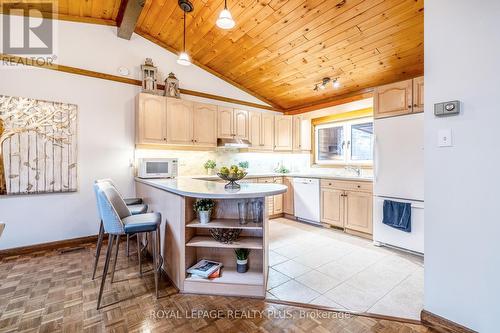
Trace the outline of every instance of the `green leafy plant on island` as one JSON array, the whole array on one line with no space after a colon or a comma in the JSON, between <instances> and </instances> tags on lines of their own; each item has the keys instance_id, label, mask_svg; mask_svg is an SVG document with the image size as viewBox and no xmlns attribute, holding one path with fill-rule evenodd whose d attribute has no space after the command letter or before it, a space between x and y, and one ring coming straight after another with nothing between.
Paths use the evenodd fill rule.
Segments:
<instances>
[{"instance_id":1,"label":"green leafy plant on island","mask_svg":"<svg viewBox=\"0 0 500 333\"><path fill-rule=\"evenodd\" d=\"M247 161L242 161L238 163L238 165L239 167L244 169L248 169L249 166L249 162Z\"/></svg>"},{"instance_id":2,"label":"green leafy plant on island","mask_svg":"<svg viewBox=\"0 0 500 333\"><path fill-rule=\"evenodd\" d=\"M216 204L214 200L210 199L197 199L193 206L194 211L198 212L203 211L208 211L212 210L215 206Z\"/></svg>"}]
</instances>

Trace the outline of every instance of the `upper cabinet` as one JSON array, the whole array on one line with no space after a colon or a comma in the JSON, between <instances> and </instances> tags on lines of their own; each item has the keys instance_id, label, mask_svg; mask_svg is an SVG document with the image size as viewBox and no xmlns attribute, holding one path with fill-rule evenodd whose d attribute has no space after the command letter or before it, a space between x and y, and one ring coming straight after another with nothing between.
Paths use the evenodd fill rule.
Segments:
<instances>
[{"instance_id":1,"label":"upper cabinet","mask_svg":"<svg viewBox=\"0 0 500 333\"><path fill-rule=\"evenodd\" d=\"M193 114L193 102L189 101L186 101L174 98L167 98L167 144L172 145L190 145L194 143L193 136L193 123L194 119Z\"/></svg>"},{"instance_id":2,"label":"upper cabinet","mask_svg":"<svg viewBox=\"0 0 500 333\"><path fill-rule=\"evenodd\" d=\"M311 130L311 120L307 119L302 116L298 115L299 116L293 116L293 151L309 151L312 149Z\"/></svg>"},{"instance_id":3,"label":"upper cabinet","mask_svg":"<svg viewBox=\"0 0 500 333\"><path fill-rule=\"evenodd\" d=\"M136 121L136 143L143 144L165 144L167 139L167 131L166 124L167 118L166 113L167 109L166 104L166 98L152 94L140 93L137 98Z\"/></svg>"},{"instance_id":4,"label":"upper cabinet","mask_svg":"<svg viewBox=\"0 0 500 333\"><path fill-rule=\"evenodd\" d=\"M417 78L413 79L413 112L423 112L424 110L424 77L422 76Z\"/></svg>"},{"instance_id":5,"label":"upper cabinet","mask_svg":"<svg viewBox=\"0 0 500 333\"><path fill-rule=\"evenodd\" d=\"M230 138L249 139L249 128L248 111L219 106L218 109L218 138Z\"/></svg>"},{"instance_id":6,"label":"upper cabinet","mask_svg":"<svg viewBox=\"0 0 500 333\"><path fill-rule=\"evenodd\" d=\"M293 117L285 115L275 115L275 136L274 151L293 151Z\"/></svg>"},{"instance_id":7,"label":"upper cabinet","mask_svg":"<svg viewBox=\"0 0 500 333\"><path fill-rule=\"evenodd\" d=\"M194 103L193 112L193 137L194 145L203 146L217 146L217 115L218 111L216 105L199 103Z\"/></svg>"},{"instance_id":8,"label":"upper cabinet","mask_svg":"<svg viewBox=\"0 0 500 333\"><path fill-rule=\"evenodd\" d=\"M423 105L424 77L419 77L414 79L394 83L376 87L374 91L374 118L381 118L419 112L423 111L424 103Z\"/></svg>"},{"instance_id":9,"label":"upper cabinet","mask_svg":"<svg viewBox=\"0 0 500 333\"><path fill-rule=\"evenodd\" d=\"M249 133L249 140L251 143L251 150L273 150L274 146L274 114L264 112L252 111L248 113Z\"/></svg>"}]
</instances>

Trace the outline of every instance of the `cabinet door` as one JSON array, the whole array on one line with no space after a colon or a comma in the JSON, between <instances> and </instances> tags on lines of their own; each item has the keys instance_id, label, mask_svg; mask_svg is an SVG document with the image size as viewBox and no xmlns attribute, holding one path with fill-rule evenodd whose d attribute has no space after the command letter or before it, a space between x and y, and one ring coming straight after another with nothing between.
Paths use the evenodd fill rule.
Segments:
<instances>
[{"instance_id":1,"label":"cabinet door","mask_svg":"<svg viewBox=\"0 0 500 333\"><path fill-rule=\"evenodd\" d=\"M167 98L167 144L192 145L193 143L193 102L180 100L175 98Z\"/></svg>"},{"instance_id":2,"label":"cabinet door","mask_svg":"<svg viewBox=\"0 0 500 333\"><path fill-rule=\"evenodd\" d=\"M233 108L219 106L218 109L218 138L233 138Z\"/></svg>"},{"instance_id":3,"label":"cabinet door","mask_svg":"<svg viewBox=\"0 0 500 333\"><path fill-rule=\"evenodd\" d=\"M287 191L283 195L283 212L290 215L294 215L294 193L293 182L293 178L285 177L283 183L288 187Z\"/></svg>"},{"instance_id":4,"label":"cabinet door","mask_svg":"<svg viewBox=\"0 0 500 333\"><path fill-rule=\"evenodd\" d=\"M274 128L275 130L274 121L274 114L270 113L261 113L261 150L274 150Z\"/></svg>"},{"instance_id":5,"label":"cabinet door","mask_svg":"<svg viewBox=\"0 0 500 333\"><path fill-rule=\"evenodd\" d=\"M217 146L217 106L215 105L199 103L194 103L193 112L193 139L195 145L213 147Z\"/></svg>"},{"instance_id":6,"label":"cabinet door","mask_svg":"<svg viewBox=\"0 0 500 333\"><path fill-rule=\"evenodd\" d=\"M233 129L233 133L236 138L245 139L249 140L248 127L248 111L235 109L234 112Z\"/></svg>"},{"instance_id":7,"label":"cabinet door","mask_svg":"<svg viewBox=\"0 0 500 333\"><path fill-rule=\"evenodd\" d=\"M345 228L369 234L372 234L372 203L373 201L371 193L352 191L346 191L346 213Z\"/></svg>"},{"instance_id":8,"label":"cabinet door","mask_svg":"<svg viewBox=\"0 0 500 333\"><path fill-rule=\"evenodd\" d=\"M405 81L399 82L386 85L375 88L374 93L374 118L380 118L405 114L412 112L412 100L413 80L407 80Z\"/></svg>"},{"instance_id":9,"label":"cabinet door","mask_svg":"<svg viewBox=\"0 0 500 333\"><path fill-rule=\"evenodd\" d=\"M165 97L150 94L142 93L138 97L136 128L136 143L141 144L166 144L167 136L167 106Z\"/></svg>"},{"instance_id":10,"label":"cabinet door","mask_svg":"<svg viewBox=\"0 0 500 333\"><path fill-rule=\"evenodd\" d=\"M249 140L251 143L251 147L254 149L261 149L262 146L261 141L261 113L256 111L252 111L250 112L249 113Z\"/></svg>"},{"instance_id":11,"label":"cabinet door","mask_svg":"<svg viewBox=\"0 0 500 333\"><path fill-rule=\"evenodd\" d=\"M320 193L321 191L321 222L327 223L334 226L340 227L344 227L344 191L330 188L326 188L322 187Z\"/></svg>"},{"instance_id":12,"label":"cabinet door","mask_svg":"<svg viewBox=\"0 0 500 333\"><path fill-rule=\"evenodd\" d=\"M283 194L279 194L281 195L277 195L273 196L273 208L274 214L282 214L283 212Z\"/></svg>"},{"instance_id":13,"label":"cabinet door","mask_svg":"<svg viewBox=\"0 0 500 333\"><path fill-rule=\"evenodd\" d=\"M292 116L281 115L277 115L275 118L275 145L274 150L279 151L291 151L293 144L292 145L293 120Z\"/></svg>"},{"instance_id":14,"label":"cabinet door","mask_svg":"<svg viewBox=\"0 0 500 333\"><path fill-rule=\"evenodd\" d=\"M311 119L306 119L302 116L293 116L293 151L307 151L312 149L311 136Z\"/></svg>"},{"instance_id":15,"label":"cabinet door","mask_svg":"<svg viewBox=\"0 0 500 333\"><path fill-rule=\"evenodd\" d=\"M414 113L419 112L423 112L424 110L424 77L422 76L417 78L413 79L413 111Z\"/></svg>"}]
</instances>

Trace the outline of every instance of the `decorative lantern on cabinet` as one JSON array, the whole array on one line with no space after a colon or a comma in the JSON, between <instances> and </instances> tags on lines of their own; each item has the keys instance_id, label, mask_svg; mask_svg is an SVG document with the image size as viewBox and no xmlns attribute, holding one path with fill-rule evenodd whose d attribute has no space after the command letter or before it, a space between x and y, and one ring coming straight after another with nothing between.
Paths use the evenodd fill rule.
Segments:
<instances>
[{"instance_id":1,"label":"decorative lantern on cabinet","mask_svg":"<svg viewBox=\"0 0 500 333\"><path fill-rule=\"evenodd\" d=\"M143 92L147 93L156 94L157 92L157 69L153 64L153 62L151 58L146 58L144 65L141 65L142 75L143 75L142 84L142 88Z\"/></svg>"},{"instance_id":2,"label":"decorative lantern on cabinet","mask_svg":"<svg viewBox=\"0 0 500 333\"><path fill-rule=\"evenodd\" d=\"M179 82L174 73L171 72L165 80L165 96L169 97L180 98L179 83Z\"/></svg>"}]
</instances>

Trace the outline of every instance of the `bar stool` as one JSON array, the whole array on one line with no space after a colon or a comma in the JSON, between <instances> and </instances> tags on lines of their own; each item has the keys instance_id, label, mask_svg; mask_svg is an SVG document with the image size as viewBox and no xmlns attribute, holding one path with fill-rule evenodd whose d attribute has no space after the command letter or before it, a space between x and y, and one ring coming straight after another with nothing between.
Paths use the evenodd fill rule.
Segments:
<instances>
[{"instance_id":1,"label":"bar stool","mask_svg":"<svg viewBox=\"0 0 500 333\"><path fill-rule=\"evenodd\" d=\"M97 305L98 310L100 307L101 301L109 266L110 258L114 247L116 247L111 275L111 280L113 281L118 256L120 235L124 235L149 233L152 240L153 263L153 267L155 283L155 295L158 299L158 275L162 260L159 252L161 215L160 213L147 213L135 215L131 215L125 203L115 188L113 186L101 188L98 183L93 185L97 193L97 199L104 228L104 232L109 234L109 240L106 253L106 257L102 276Z\"/></svg>"},{"instance_id":2,"label":"bar stool","mask_svg":"<svg viewBox=\"0 0 500 333\"><path fill-rule=\"evenodd\" d=\"M123 199L125 203L130 211L131 215L134 215L146 213L148 210L148 205L144 204L141 198L129 198L127 199ZM94 279L98 263L104 236L104 230L102 220L100 222L98 238L96 249L93 271L92 280ZM99 184L101 188L108 187L114 187L118 191L115 186L111 179L103 179L99 180L95 180L95 184ZM127 235L126 250L127 258L129 255L129 240L131 235ZM138 237L138 252L142 248L139 246L140 242ZM97 200L97 193L94 186L94 190ZM98 211L100 209L98 205ZM141 273L142 276L142 270Z\"/></svg>"}]
</instances>

